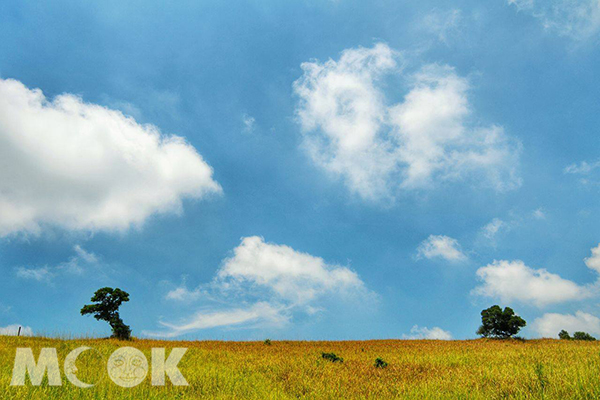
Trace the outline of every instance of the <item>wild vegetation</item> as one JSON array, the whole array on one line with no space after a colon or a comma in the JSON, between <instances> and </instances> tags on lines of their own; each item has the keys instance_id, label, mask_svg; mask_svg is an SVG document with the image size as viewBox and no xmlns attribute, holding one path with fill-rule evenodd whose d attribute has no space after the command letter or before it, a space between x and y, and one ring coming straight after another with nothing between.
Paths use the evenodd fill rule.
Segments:
<instances>
[{"instance_id":1,"label":"wild vegetation","mask_svg":"<svg viewBox=\"0 0 600 400\"><path fill-rule=\"evenodd\" d=\"M185 342L165 342L135 339L125 342L112 339L68 340L20 337L0 337L0 391L2 399L144 399L235 399L390 399L394 398L421 399L451 398L456 399L539 399L600 398L600 347L598 342L568 340L504 340L484 339L460 341L398 340L327 342L290 342L272 341L268 347L262 342L223 342L207 341ZM106 377L106 361L112 352L121 346L132 346L141 350L149 359L152 347L185 347L190 348L178 366L189 383L189 387L174 387L167 381L166 387L152 387L149 376L140 386L129 389L118 387ZM16 347L32 347L37 358L41 347L56 347L61 365L69 351L81 346L89 346L97 351L83 353L77 363L77 376L84 382L97 382L96 386L88 389L78 388L70 384L63 375L63 386L50 388L45 382L41 387L9 387ZM324 353L343 358L344 362L332 362L322 357ZM379 358L387 364L386 368L377 367L374 361Z\"/></svg>"}]
</instances>

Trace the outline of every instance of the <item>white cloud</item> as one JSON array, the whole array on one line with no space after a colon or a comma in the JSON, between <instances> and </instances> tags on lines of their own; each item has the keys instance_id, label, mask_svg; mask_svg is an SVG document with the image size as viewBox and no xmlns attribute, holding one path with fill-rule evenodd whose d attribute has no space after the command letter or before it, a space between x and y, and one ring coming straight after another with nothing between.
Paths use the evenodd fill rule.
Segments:
<instances>
[{"instance_id":1,"label":"white cloud","mask_svg":"<svg viewBox=\"0 0 600 400\"><path fill-rule=\"evenodd\" d=\"M564 169L564 173L575 174L582 174L584 175L589 173L600 166L600 161L589 163L585 161L580 162L582 163L576 164L572 164L568 166Z\"/></svg>"},{"instance_id":2,"label":"white cloud","mask_svg":"<svg viewBox=\"0 0 600 400\"><path fill-rule=\"evenodd\" d=\"M558 275L549 272L545 269L533 269L527 266L521 260L511 261L501 260L480 268L476 272L477 276L483 283L473 290L473 294L489 297L498 298L503 302L509 303L515 300L526 303L530 303L538 307L542 307L551 304L584 299L595 294L590 286L581 286L571 281L562 278Z\"/></svg>"},{"instance_id":3,"label":"white cloud","mask_svg":"<svg viewBox=\"0 0 600 400\"><path fill-rule=\"evenodd\" d=\"M21 266L16 268L16 275L18 278L32 280L50 282L60 275L68 274L77 275L82 275L85 271L87 269L98 265L99 261L98 257L94 254L83 249L80 245L72 247L76 254L67 261L55 266L31 267L25 267Z\"/></svg>"},{"instance_id":4,"label":"white cloud","mask_svg":"<svg viewBox=\"0 0 600 400\"><path fill-rule=\"evenodd\" d=\"M97 256L93 253L85 251L80 245L75 245L74 248L73 248L77 255L77 258L89 263L96 263L99 261Z\"/></svg>"},{"instance_id":5,"label":"white cloud","mask_svg":"<svg viewBox=\"0 0 600 400\"><path fill-rule=\"evenodd\" d=\"M461 247L457 240L444 235L430 235L427 239L422 242L417 249L417 258L425 258L429 259L436 258L442 258L448 261L462 261L467 259L467 256L462 252Z\"/></svg>"},{"instance_id":6,"label":"white cloud","mask_svg":"<svg viewBox=\"0 0 600 400\"><path fill-rule=\"evenodd\" d=\"M74 95L64 94L48 101L39 89L30 90L17 80L0 80L0 236L18 232L39 233L44 226L52 225L71 230L108 230L123 229L143 223L153 213L180 212L183 198L200 198L210 193L220 193L221 187L212 179L212 169L193 148L180 137L163 135L153 125L143 125L117 111L83 101Z\"/></svg>"},{"instance_id":7,"label":"white cloud","mask_svg":"<svg viewBox=\"0 0 600 400\"><path fill-rule=\"evenodd\" d=\"M29 327L24 327L14 324L16 325L11 325L4 327L0 327L0 336L17 336L18 332L19 332L19 328L21 328L21 336L33 336L33 332L31 328Z\"/></svg>"},{"instance_id":8,"label":"white cloud","mask_svg":"<svg viewBox=\"0 0 600 400\"><path fill-rule=\"evenodd\" d=\"M544 0L540 1L528 0L508 0L508 4L515 5L519 10L529 12L541 22L544 28L559 35L570 37L577 40L584 40L596 35L600 30L600 0Z\"/></svg>"},{"instance_id":9,"label":"white cloud","mask_svg":"<svg viewBox=\"0 0 600 400\"><path fill-rule=\"evenodd\" d=\"M536 319L531 325L532 329L542 337L549 337L556 338L561 330L566 330L572 335L574 332L581 331L596 335L600 335L600 319L593 315L579 311L578 310L574 315L567 314L549 313L544 314L542 317Z\"/></svg>"},{"instance_id":10,"label":"white cloud","mask_svg":"<svg viewBox=\"0 0 600 400\"><path fill-rule=\"evenodd\" d=\"M288 317L282 309L273 306L265 302L259 302L248 307L217 311L211 310L207 310L199 312L181 324L175 324L159 322L168 331L158 332L145 331L144 334L155 337L175 337L192 332L205 329L224 327L232 327L249 324L249 323L258 324L262 327L268 326L277 327L284 325L288 322Z\"/></svg>"},{"instance_id":11,"label":"white cloud","mask_svg":"<svg viewBox=\"0 0 600 400\"><path fill-rule=\"evenodd\" d=\"M199 289L193 290L189 290L186 286L182 285L168 292L166 296L166 300L187 301L192 301L197 299L202 295Z\"/></svg>"},{"instance_id":12,"label":"white cloud","mask_svg":"<svg viewBox=\"0 0 600 400\"><path fill-rule=\"evenodd\" d=\"M249 133L250 132L254 131L255 127L255 122L256 122L255 118L245 113L242 117L242 121L244 126L244 131Z\"/></svg>"},{"instance_id":13,"label":"white cloud","mask_svg":"<svg viewBox=\"0 0 600 400\"><path fill-rule=\"evenodd\" d=\"M502 220L498 218L494 218L493 220L482 228L482 232L485 237L490 240L495 240L496 236L502 231L510 230L510 226Z\"/></svg>"},{"instance_id":14,"label":"white cloud","mask_svg":"<svg viewBox=\"0 0 600 400\"><path fill-rule=\"evenodd\" d=\"M167 300L190 301L201 299L213 301L220 304L217 309L209 308L185 321L181 324L172 324L160 323L170 331L162 334L157 332L147 333L154 335L177 335L193 330L216 326L240 325L259 320L270 322L280 325L292 318L294 312L300 312L311 315L324 309L323 305L326 300L336 299L342 301L368 303L376 300L376 295L367 289L363 282L355 272L346 267L327 263L321 258L297 251L290 247L266 242L260 237L243 237L241 244L233 250L232 256L224 260L213 281L190 291L184 284L168 292L166 296ZM239 304L241 303L250 305L227 308L222 304Z\"/></svg>"},{"instance_id":15,"label":"white cloud","mask_svg":"<svg viewBox=\"0 0 600 400\"><path fill-rule=\"evenodd\" d=\"M516 171L519 161L520 143L507 137L500 126L482 127L470 124L473 109L466 96L470 86L468 80L457 75L453 67L428 64L415 74L404 74L398 65L398 54L381 42L372 48L358 48L345 50L338 61L330 60L324 63L313 61L302 64L303 76L294 83L294 90L300 100L296 113L304 133L304 146L315 163L334 176L342 178L351 191L368 200L394 197L395 191L429 188L440 182L461 180L470 177L498 190L513 189L521 184ZM395 76L409 82L409 90L400 104L388 104L384 92L384 78Z\"/></svg>"},{"instance_id":16,"label":"white cloud","mask_svg":"<svg viewBox=\"0 0 600 400\"><path fill-rule=\"evenodd\" d=\"M534 0L507 0L509 5L515 5L518 9L523 10L532 9L534 5Z\"/></svg>"},{"instance_id":17,"label":"white cloud","mask_svg":"<svg viewBox=\"0 0 600 400\"><path fill-rule=\"evenodd\" d=\"M542 208L538 208L532 212L532 216L536 219L538 220L542 220L546 219L546 214Z\"/></svg>"},{"instance_id":18,"label":"white cloud","mask_svg":"<svg viewBox=\"0 0 600 400\"><path fill-rule=\"evenodd\" d=\"M42 281L47 281L51 279L54 275L48 267L34 268L18 267L16 271L16 275L18 278L31 280Z\"/></svg>"},{"instance_id":19,"label":"white cloud","mask_svg":"<svg viewBox=\"0 0 600 400\"><path fill-rule=\"evenodd\" d=\"M444 10L434 9L424 17L420 24L420 28L438 37L438 40L448 45L450 38L460 33L460 29L464 22L463 19L463 15L461 10L457 9Z\"/></svg>"},{"instance_id":20,"label":"white cloud","mask_svg":"<svg viewBox=\"0 0 600 400\"><path fill-rule=\"evenodd\" d=\"M450 332L444 330L438 327L434 327L430 329L426 327L420 327L417 325L415 325L411 328L410 335L402 335L406 339L417 339L440 340L452 340L452 336Z\"/></svg>"},{"instance_id":21,"label":"white cloud","mask_svg":"<svg viewBox=\"0 0 600 400\"><path fill-rule=\"evenodd\" d=\"M592 256L584 259L584 261L587 267L595 271L600 274L600 243L599 245L591 249L592 255Z\"/></svg>"},{"instance_id":22,"label":"white cloud","mask_svg":"<svg viewBox=\"0 0 600 400\"><path fill-rule=\"evenodd\" d=\"M255 236L243 238L241 245L234 249L234 256L226 260L217 275L219 284L227 288L239 285L259 286L269 290L279 298L296 305L307 304L321 296L330 293L342 294L347 293L360 293L366 290L364 284L355 272L345 267L327 264L322 258L299 252L287 246L267 243L260 237Z\"/></svg>"}]
</instances>

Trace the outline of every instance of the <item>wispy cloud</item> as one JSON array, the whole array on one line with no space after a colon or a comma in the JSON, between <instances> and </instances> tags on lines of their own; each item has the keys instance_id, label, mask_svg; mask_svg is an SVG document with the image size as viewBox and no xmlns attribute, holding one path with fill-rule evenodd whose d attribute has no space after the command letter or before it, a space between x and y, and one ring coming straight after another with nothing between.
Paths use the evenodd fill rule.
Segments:
<instances>
[{"instance_id":1,"label":"wispy cloud","mask_svg":"<svg viewBox=\"0 0 600 400\"><path fill-rule=\"evenodd\" d=\"M168 329L165 331L145 331L144 334L156 337L176 337L188 333L211 328L245 326L249 324L260 324L261 327L281 327L289 322L289 317L284 309L275 307L266 302L259 302L244 308L237 308L218 311L208 309L200 311L180 324L176 324L163 322L158 322L162 327Z\"/></svg>"},{"instance_id":2,"label":"wispy cloud","mask_svg":"<svg viewBox=\"0 0 600 400\"><path fill-rule=\"evenodd\" d=\"M245 132L249 133L254 131L256 122L255 118L247 114L242 115L242 120L244 128L243 127L244 131Z\"/></svg>"},{"instance_id":3,"label":"wispy cloud","mask_svg":"<svg viewBox=\"0 0 600 400\"><path fill-rule=\"evenodd\" d=\"M578 164L572 164L568 166L564 169L564 173L571 174L577 174L584 175L588 174L599 167L600 167L600 161L597 161L589 163L585 161L583 161Z\"/></svg>"},{"instance_id":4,"label":"wispy cloud","mask_svg":"<svg viewBox=\"0 0 600 400\"><path fill-rule=\"evenodd\" d=\"M511 229L510 225L504 221L498 218L494 218L494 219L484 226L481 231L482 231L483 236L492 241L494 241L499 233L507 231Z\"/></svg>"},{"instance_id":5,"label":"wispy cloud","mask_svg":"<svg viewBox=\"0 0 600 400\"><path fill-rule=\"evenodd\" d=\"M507 0L508 4L513 5L521 12L527 12L540 21L543 27L548 31L577 40L585 40L596 36L600 31L600 2L597 0Z\"/></svg>"},{"instance_id":6,"label":"wispy cloud","mask_svg":"<svg viewBox=\"0 0 600 400\"><path fill-rule=\"evenodd\" d=\"M459 9L451 9L447 10L433 9L419 22L419 28L433 35L441 42L448 45L452 39L460 35L462 27L464 23L464 17L462 11Z\"/></svg>"},{"instance_id":7,"label":"wispy cloud","mask_svg":"<svg viewBox=\"0 0 600 400\"><path fill-rule=\"evenodd\" d=\"M88 252L79 245L75 245L73 249L75 253L69 260L55 266L31 267L27 267L21 266L16 268L16 276L21 279L32 280L50 283L57 277L61 275L82 275L85 271L87 269L97 266L99 259L94 253Z\"/></svg>"}]
</instances>

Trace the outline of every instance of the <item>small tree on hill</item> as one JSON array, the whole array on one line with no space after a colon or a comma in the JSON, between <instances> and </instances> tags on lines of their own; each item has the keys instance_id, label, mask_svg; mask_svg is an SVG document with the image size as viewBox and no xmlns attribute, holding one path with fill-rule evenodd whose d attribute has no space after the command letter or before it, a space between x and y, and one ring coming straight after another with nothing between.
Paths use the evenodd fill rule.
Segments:
<instances>
[{"instance_id":1,"label":"small tree on hill","mask_svg":"<svg viewBox=\"0 0 600 400\"><path fill-rule=\"evenodd\" d=\"M585 332L582 332L578 331L573 334L573 340L596 341L595 340L597 339Z\"/></svg>"},{"instance_id":2,"label":"small tree on hill","mask_svg":"<svg viewBox=\"0 0 600 400\"><path fill-rule=\"evenodd\" d=\"M561 330L558 335L560 339L565 340L570 340L572 339L568 332L565 330Z\"/></svg>"},{"instance_id":3,"label":"small tree on hill","mask_svg":"<svg viewBox=\"0 0 600 400\"><path fill-rule=\"evenodd\" d=\"M118 288L114 289L106 287L96 291L91 300L97 304L85 305L81 310L81 315L93 314L95 319L105 321L110 324L113 333L111 337L123 340L129 340L131 335L131 330L129 326L125 325L119 314L118 310L121 304L129 301L129 294Z\"/></svg>"},{"instance_id":4,"label":"small tree on hill","mask_svg":"<svg viewBox=\"0 0 600 400\"><path fill-rule=\"evenodd\" d=\"M526 326L526 321L514 313L514 312L510 307L506 307L503 311L497 304L481 312L482 324L476 333L484 337L498 338L505 339L517 334L522 327Z\"/></svg>"}]
</instances>

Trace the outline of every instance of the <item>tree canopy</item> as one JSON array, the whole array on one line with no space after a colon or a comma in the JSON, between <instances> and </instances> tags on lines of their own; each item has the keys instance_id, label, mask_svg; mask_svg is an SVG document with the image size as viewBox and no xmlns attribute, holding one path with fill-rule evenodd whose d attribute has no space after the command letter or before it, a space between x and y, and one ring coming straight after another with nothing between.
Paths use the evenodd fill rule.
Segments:
<instances>
[{"instance_id":1,"label":"tree canopy","mask_svg":"<svg viewBox=\"0 0 600 400\"><path fill-rule=\"evenodd\" d=\"M130 339L131 334L131 330L129 326L125 325L119 314L118 310L122 303L129 301L129 294L118 288L115 289L106 287L97 290L91 300L94 304L84 306L81 310L81 315L85 315L92 314L95 319L105 321L109 323L112 329L112 337L125 340Z\"/></svg>"},{"instance_id":2,"label":"tree canopy","mask_svg":"<svg viewBox=\"0 0 600 400\"><path fill-rule=\"evenodd\" d=\"M476 333L484 337L497 338L508 338L517 334L522 327L526 326L526 321L522 318L514 313L513 309L506 307L502 310L500 306L496 305L486 309L481 312L482 324Z\"/></svg>"}]
</instances>

